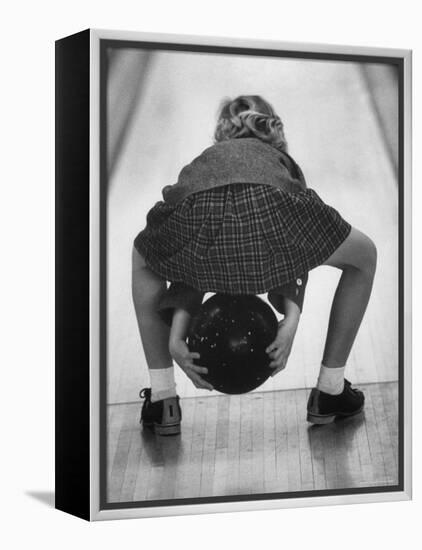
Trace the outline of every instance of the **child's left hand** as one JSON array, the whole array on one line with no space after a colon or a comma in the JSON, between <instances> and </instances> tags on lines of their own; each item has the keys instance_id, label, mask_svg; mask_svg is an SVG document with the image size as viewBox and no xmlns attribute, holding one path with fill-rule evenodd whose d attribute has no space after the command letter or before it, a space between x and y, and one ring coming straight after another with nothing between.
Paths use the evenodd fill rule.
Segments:
<instances>
[{"instance_id":1,"label":"child's left hand","mask_svg":"<svg viewBox=\"0 0 422 550\"><path fill-rule=\"evenodd\" d=\"M213 391L213 386L202 377L201 374L207 374L209 369L195 364L193 360L201 358L199 354L194 352L190 352L189 348L184 340L175 338L171 338L169 345L169 350L172 357L190 379L195 386L200 389L206 389L210 391Z\"/></svg>"},{"instance_id":2,"label":"child's left hand","mask_svg":"<svg viewBox=\"0 0 422 550\"><path fill-rule=\"evenodd\" d=\"M298 318L291 319L286 317L283 321L280 322L276 338L266 349L266 352L270 357L272 359L269 365L270 367L275 369L271 376L274 376L286 367L287 361L291 351L298 324Z\"/></svg>"}]
</instances>

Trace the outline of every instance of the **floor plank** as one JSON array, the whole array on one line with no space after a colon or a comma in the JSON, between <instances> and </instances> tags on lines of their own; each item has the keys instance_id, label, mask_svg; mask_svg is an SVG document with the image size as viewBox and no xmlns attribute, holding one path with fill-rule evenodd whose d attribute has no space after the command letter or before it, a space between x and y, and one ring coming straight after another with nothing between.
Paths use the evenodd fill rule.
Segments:
<instances>
[{"instance_id":1,"label":"floor plank","mask_svg":"<svg viewBox=\"0 0 422 550\"><path fill-rule=\"evenodd\" d=\"M240 396L234 395L230 397L228 422L229 426L228 438L227 457L228 462L226 476L226 488L224 494L231 495L238 494L239 480L240 445L240 419L241 415L240 408ZM216 495L221 494L221 492L216 491L212 494Z\"/></svg>"},{"instance_id":2,"label":"floor plank","mask_svg":"<svg viewBox=\"0 0 422 550\"><path fill-rule=\"evenodd\" d=\"M193 424L195 409L196 399L183 400L183 409L182 413L183 431L182 444L181 444L177 471L175 475L176 479L175 484L175 497L180 498L189 496L190 476L190 464L189 460L191 451L193 434Z\"/></svg>"},{"instance_id":3,"label":"floor plank","mask_svg":"<svg viewBox=\"0 0 422 550\"><path fill-rule=\"evenodd\" d=\"M215 455L215 474L212 486L212 495L217 496L225 493L227 473L228 440L229 428L229 423L228 419L229 411L229 398L226 396L221 396L221 399L218 400L217 419L216 448Z\"/></svg>"}]
</instances>

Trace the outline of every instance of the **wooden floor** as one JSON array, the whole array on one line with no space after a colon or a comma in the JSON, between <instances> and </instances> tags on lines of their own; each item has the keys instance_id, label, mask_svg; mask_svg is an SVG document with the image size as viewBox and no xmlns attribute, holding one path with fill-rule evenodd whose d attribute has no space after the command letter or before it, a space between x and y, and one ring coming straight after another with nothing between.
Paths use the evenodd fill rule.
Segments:
<instances>
[{"instance_id":1,"label":"wooden floor","mask_svg":"<svg viewBox=\"0 0 422 550\"><path fill-rule=\"evenodd\" d=\"M398 481L397 457L398 441L397 408L397 383L369 384L363 387L366 397L365 412L356 417L324 426L312 426L306 422L306 402L310 391L305 389L246 394L241 396L218 396L199 398L182 399L183 419L181 436L161 437L142 431L139 424L140 404L111 405L108 412L108 502L117 502L278 492L393 485Z\"/></svg>"}]
</instances>

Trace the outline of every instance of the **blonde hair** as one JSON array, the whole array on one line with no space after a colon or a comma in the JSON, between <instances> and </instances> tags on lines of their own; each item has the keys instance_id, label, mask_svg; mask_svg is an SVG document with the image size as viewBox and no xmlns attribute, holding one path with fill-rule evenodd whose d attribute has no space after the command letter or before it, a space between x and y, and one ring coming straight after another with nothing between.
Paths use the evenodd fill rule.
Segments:
<instances>
[{"instance_id":1,"label":"blonde hair","mask_svg":"<svg viewBox=\"0 0 422 550\"><path fill-rule=\"evenodd\" d=\"M287 151L287 143L285 138L283 125L281 121L270 104L260 96L256 95L242 95L232 100L228 99L223 100L219 113L218 120L214 135L215 142L219 142L227 140L248 137L255 137L271 145L277 149L283 151Z\"/></svg>"}]
</instances>

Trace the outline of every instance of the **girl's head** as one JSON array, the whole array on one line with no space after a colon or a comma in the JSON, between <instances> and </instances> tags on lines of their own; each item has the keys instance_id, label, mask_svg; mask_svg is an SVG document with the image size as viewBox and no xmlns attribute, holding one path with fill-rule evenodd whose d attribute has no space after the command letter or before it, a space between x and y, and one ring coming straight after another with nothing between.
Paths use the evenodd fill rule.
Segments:
<instances>
[{"instance_id":1,"label":"girl's head","mask_svg":"<svg viewBox=\"0 0 422 550\"><path fill-rule=\"evenodd\" d=\"M239 96L233 100L228 99L224 100L220 109L217 125L214 136L216 142L239 138L250 137L255 137L265 142L282 151L287 151L287 145L283 129L283 125L280 119L275 112L271 105L260 96L255 95L243 96Z\"/></svg>"}]
</instances>

